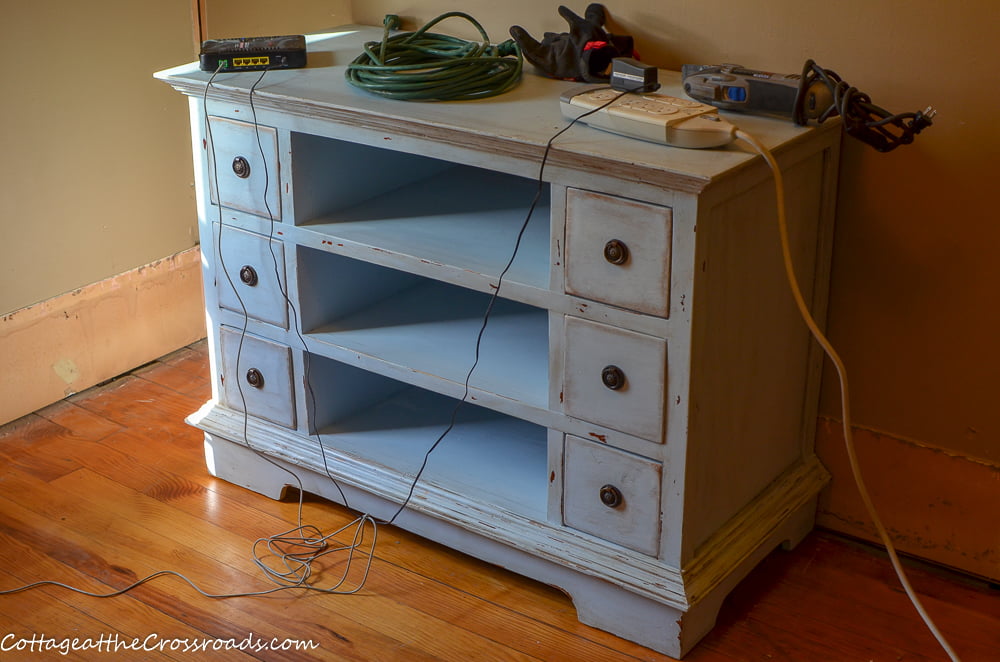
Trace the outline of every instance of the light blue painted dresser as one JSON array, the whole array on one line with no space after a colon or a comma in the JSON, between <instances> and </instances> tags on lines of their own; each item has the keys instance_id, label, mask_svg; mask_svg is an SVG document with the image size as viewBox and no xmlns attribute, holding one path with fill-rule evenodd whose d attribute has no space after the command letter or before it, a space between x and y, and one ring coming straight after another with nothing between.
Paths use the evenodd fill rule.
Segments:
<instances>
[{"instance_id":1,"label":"light blue painted dresser","mask_svg":"<svg viewBox=\"0 0 1000 662\"><path fill-rule=\"evenodd\" d=\"M762 159L739 145L713 150L683 150L623 138L580 125L556 139L544 169L542 193L491 313L457 424L431 455L398 526L563 589L572 596L581 621L677 657L685 653L711 628L724 595L779 543L794 544L812 528L816 496L828 477L811 450L822 358L795 309L783 275L771 175ZM565 125L557 100L569 84L527 74L516 90L478 102L426 103L385 100L347 86L343 69L381 29L352 27L310 39L308 69L268 72L250 95L259 73L220 74L212 81L192 63L156 75L189 97L214 396L190 421L205 432L210 470L222 478L276 498L292 480L278 465L295 470L308 490L340 502L335 477L352 508L388 519L406 497L426 451L446 427L473 363L477 333L533 198L546 140ZM808 301L821 320L826 301L840 135L836 125L807 130L778 119L730 116L775 151L786 175L793 258ZM662 71L663 92L681 97L678 74Z\"/></svg>"}]
</instances>

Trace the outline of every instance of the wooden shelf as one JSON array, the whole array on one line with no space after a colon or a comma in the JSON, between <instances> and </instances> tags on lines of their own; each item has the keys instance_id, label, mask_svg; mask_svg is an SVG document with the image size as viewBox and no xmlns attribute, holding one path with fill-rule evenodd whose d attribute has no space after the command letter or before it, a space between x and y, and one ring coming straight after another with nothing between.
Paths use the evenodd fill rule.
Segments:
<instances>
[{"instance_id":1,"label":"wooden shelf","mask_svg":"<svg viewBox=\"0 0 1000 662\"><path fill-rule=\"evenodd\" d=\"M426 453L447 428L460 401L353 368L321 357L311 357L316 417L319 435L324 447L401 476L409 483L416 476ZM432 484L470 499L507 508L523 516L544 520L546 511L547 481L546 430L542 427L465 402L458 407L455 425L434 450L420 479L421 484ZM344 407L348 400L355 408Z\"/></svg>"},{"instance_id":2,"label":"wooden shelf","mask_svg":"<svg viewBox=\"0 0 1000 662\"><path fill-rule=\"evenodd\" d=\"M347 358L383 374L406 376L409 381L454 395L474 363L476 342L490 299L488 295L433 281L421 280L418 284L353 313L307 330L306 338L312 351L329 354L332 358ZM470 380L470 387L478 393L477 400L490 394L540 410L548 409L548 316L546 311L499 298L495 303L480 345L479 362Z\"/></svg>"},{"instance_id":3,"label":"wooden shelf","mask_svg":"<svg viewBox=\"0 0 1000 662\"><path fill-rule=\"evenodd\" d=\"M403 269L422 271L422 265L430 264L461 272L470 272L496 279L509 261L519 232L528 214L528 205L539 188L535 181L462 166L457 166L344 209L309 221L304 227L322 236L319 245L333 245L369 255L373 249L379 254L381 263ZM548 191L546 187L526 229L513 264L505 277L507 281L547 290L549 282L549 209Z\"/></svg>"}]
</instances>

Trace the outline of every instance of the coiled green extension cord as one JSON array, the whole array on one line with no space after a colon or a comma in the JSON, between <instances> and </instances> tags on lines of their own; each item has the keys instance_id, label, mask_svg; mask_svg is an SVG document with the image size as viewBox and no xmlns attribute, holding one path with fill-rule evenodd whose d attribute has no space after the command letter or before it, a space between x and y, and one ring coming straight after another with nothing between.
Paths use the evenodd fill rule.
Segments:
<instances>
[{"instance_id":1,"label":"coiled green extension cord","mask_svg":"<svg viewBox=\"0 0 1000 662\"><path fill-rule=\"evenodd\" d=\"M345 77L349 83L361 89L390 98L405 100L468 100L484 98L504 93L518 84L523 66L523 58L519 48L512 39L493 46L483 28L473 17L461 12L448 12L437 17L415 32L390 35L390 31L399 27L399 17L392 15L385 16L383 41L366 43L363 52L346 68ZM450 17L464 18L475 26L483 39L479 43L445 35L427 32L431 27Z\"/></svg>"}]
</instances>

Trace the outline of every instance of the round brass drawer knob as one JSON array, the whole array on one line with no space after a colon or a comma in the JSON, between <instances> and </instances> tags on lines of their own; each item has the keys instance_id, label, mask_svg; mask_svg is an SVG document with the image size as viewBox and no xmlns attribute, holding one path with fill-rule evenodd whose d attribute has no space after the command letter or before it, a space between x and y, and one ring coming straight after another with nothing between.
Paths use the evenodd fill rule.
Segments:
<instances>
[{"instance_id":1,"label":"round brass drawer knob","mask_svg":"<svg viewBox=\"0 0 1000 662\"><path fill-rule=\"evenodd\" d=\"M240 269L239 276L241 281L248 286L252 287L257 285L259 281L256 270L251 265L245 265Z\"/></svg>"},{"instance_id":2,"label":"round brass drawer knob","mask_svg":"<svg viewBox=\"0 0 1000 662\"><path fill-rule=\"evenodd\" d=\"M604 256L607 261L612 264L621 265L628 261L629 257L629 250L626 244L617 239L612 239L605 244L604 251Z\"/></svg>"},{"instance_id":3,"label":"round brass drawer knob","mask_svg":"<svg viewBox=\"0 0 1000 662\"><path fill-rule=\"evenodd\" d=\"M232 168L235 175L240 178L248 178L251 173L250 165L246 158L237 155L232 162Z\"/></svg>"},{"instance_id":4,"label":"round brass drawer knob","mask_svg":"<svg viewBox=\"0 0 1000 662\"><path fill-rule=\"evenodd\" d=\"M623 496L619 489L612 485L608 484L600 487L600 498L602 503L609 508L618 508L623 502Z\"/></svg>"},{"instance_id":5,"label":"round brass drawer knob","mask_svg":"<svg viewBox=\"0 0 1000 662\"><path fill-rule=\"evenodd\" d=\"M626 377L623 371L618 367L614 365L607 365L602 371L601 378L603 383L608 389L615 390L621 389L625 384Z\"/></svg>"},{"instance_id":6,"label":"round brass drawer knob","mask_svg":"<svg viewBox=\"0 0 1000 662\"><path fill-rule=\"evenodd\" d=\"M261 372L255 368L250 368L246 374L246 381L251 387L259 389L263 388L264 384L264 378Z\"/></svg>"}]
</instances>

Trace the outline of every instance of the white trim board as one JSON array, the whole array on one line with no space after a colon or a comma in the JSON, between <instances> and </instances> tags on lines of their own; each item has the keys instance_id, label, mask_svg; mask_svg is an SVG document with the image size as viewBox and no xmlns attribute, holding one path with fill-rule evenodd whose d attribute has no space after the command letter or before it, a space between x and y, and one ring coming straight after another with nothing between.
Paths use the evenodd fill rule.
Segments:
<instances>
[{"instance_id":1,"label":"white trim board","mask_svg":"<svg viewBox=\"0 0 1000 662\"><path fill-rule=\"evenodd\" d=\"M65 397L123 373L204 337L206 332L201 277L201 251L195 247L124 273L4 315L0 319L0 363L5 375L0 381L0 424L19 418Z\"/></svg>"}]
</instances>

